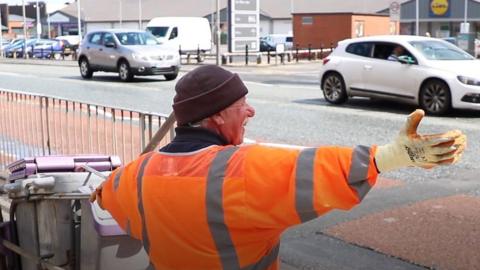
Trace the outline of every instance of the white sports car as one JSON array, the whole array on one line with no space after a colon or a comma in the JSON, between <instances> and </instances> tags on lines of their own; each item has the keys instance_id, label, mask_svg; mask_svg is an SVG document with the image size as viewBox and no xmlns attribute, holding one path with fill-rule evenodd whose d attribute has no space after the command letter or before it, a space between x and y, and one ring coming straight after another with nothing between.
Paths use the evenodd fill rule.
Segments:
<instances>
[{"instance_id":1,"label":"white sports car","mask_svg":"<svg viewBox=\"0 0 480 270\"><path fill-rule=\"evenodd\" d=\"M466 109L480 109L480 61L454 45L439 39L415 36L398 35L396 36L377 36L349 39L339 42L338 46L328 57L324 59L320 74L320 85L326 100L331 103L338 104L346 102L349 97L358 96L391 99L412 103L418 105L428 113L434 115L441 115L447 113L451 108ZM393 57L394 51L400 54Z\"/></svg>"}]
</instances>

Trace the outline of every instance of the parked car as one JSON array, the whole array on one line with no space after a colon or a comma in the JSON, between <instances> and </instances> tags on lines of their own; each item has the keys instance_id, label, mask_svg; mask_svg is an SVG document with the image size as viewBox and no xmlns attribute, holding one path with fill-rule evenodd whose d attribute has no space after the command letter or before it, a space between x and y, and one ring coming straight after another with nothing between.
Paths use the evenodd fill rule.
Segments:
<instances>
[{"instance_id":1,"label":"parked car","mask_svg":"<svg viewBox=\"0 0 480 270\"><path fill-rule=\"evenodd\" d=\"M293 39L292 35L284 34L271 34L260 38L261 41L265 41L270 46L274 48L275 48L277 44L285 44L285 50L292 50L293 48Z\"/></svg>"},{"instance_id":2,"label":"parked car","mask_svg":"<svg viewBox=\"0 0 480 270\"><path fill-rule=\"evenodd\" d=\"M24 57L24 52L25 42L24 38L16 41L9 46L5 49L4 53L6 57L15 57L20 58ZM27 39L26 42L26 51L29 57L33 56L32 55L32 48L37 41L37 39Z\"/></svg>"},{"instance_id":3,"label":"parked car","mask_svg":"<svg viewBox=\"0 0 480 270\"><path fill-rule=\"evenodd\" d=\"M168 80L174 80L178 75L180 64L180 56L178 50L173 48L161 46L155 37L148 32L139 30L129 30L114 29L110 30L99 30L88 33L80 45L78 62L80 69L81 76L86 79L91 78L94 72L99 71L114 72L118 72L121 80L126 81L131 81L135 75L163 75Z\"/></svg>"},{"instance_id":4,"label":"parked car","mask_svg":"<svg viewBox=\"0 0 480 270\"><path fill-rule=\"evenodd\" d=\"M39 40L34 46L33 53L33 57L38 58L48 58L61 59L62 55L69 56L72 52L71 47L68 41L62 40Z\"/></svg>"},{"instance_id":5,"label":"parked car","mask_svg":"<svg viewBox=\"0 0 480 270\"><path fill-rule=\"evenodd\" d=\"M425 37L400 35L402 36L377 36L343 40L339 42L338 46L323 62L320 73L320 82L326 101L335 104L345 103L349 97L358 96L391 99L418 105L431 115L445 115L451 108L466 109L480 109L480 62L464 51L448 42L438 39ZM403 47L403 53L398 57L398 61L387 60L397 46Z\"/></svg>"},{"instance_id":6,"label":"parked car","mask_svg":"<svg viewBox=\"0 0 480 270\"><path fill-rule=\"evenodd\" d=\"M274 52L276 51L276 47L272 45L270 45L267 41L263 40L260 40L260 51L263 52L268 52L266 51Z\"/></svg>"}]
</instances>

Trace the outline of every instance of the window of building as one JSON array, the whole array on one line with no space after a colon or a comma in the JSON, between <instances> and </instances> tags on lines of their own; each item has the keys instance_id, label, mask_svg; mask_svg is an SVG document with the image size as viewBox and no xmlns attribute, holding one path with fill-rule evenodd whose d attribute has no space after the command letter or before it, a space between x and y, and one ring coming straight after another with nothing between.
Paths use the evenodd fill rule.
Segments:
<instances>
[{"instance_id":1,"label":"window of building","mask_svg":"<svg viewBox=\"0 0 480 270\"><path fill-rule=\"evenodd\" d=\"M302 24L305 25L309 25L313 24L313 17L309 16L303 16L302 19Z\"/></svg>"},{"instance_id":2,"label":"window of building","mask_svg":"<svg viewBox=\"0 0 480 270\"><path fill-rule=\"evenodd\" d=\"M361 56L368 57L370 58L373 45L373 43L369 42L360 42L358 43L353 43L347 46L346 51L346 52Z\"/></svg>"},{"instance_id":3,"label":"window of building","mask_svg":"<svg viewBox=\"0 0 480 270\"><path fill-rule=\"evenodd\" d=\"M364 35L364 23L366 22L362 21L356 21L354 22L355 32L355 36L358 37L363 37Z\"/></svg>"}]
</instances>

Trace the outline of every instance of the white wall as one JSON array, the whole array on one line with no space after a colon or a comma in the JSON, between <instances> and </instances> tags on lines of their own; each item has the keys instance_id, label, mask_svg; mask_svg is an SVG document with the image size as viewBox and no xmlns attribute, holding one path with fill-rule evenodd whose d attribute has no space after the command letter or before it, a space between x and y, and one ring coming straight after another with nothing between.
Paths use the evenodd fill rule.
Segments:
<instances>
[{"instance_id":1,"label":"white wall","mask_svg":"<svg viewBox=\"0 0 480 270\"><path fill-rule=\"evenodd\" d=\"M272 34L293 34L292 24L292 20L290 19L287 19L283 20L273 20L273 25Z\"/></svg>"},{"instance_id":2,"label":"white wall","mask_svg":"<svg viewBox=\"0 0 480 270\"><path fill-rule=\"evenodd\" d=\"M87 33L94 30L103 29L108 29L113 27L112 23L108 22L104 23L86 23L85 28Z\"/></svg>"},{"instance_id":3,"label":"white wall","mask_svg":"<svg viewBox=\"0 0 480 270\"><path fill-rule=\"evenodd\" d=\"M266 36L272 33L272 24L270 20L261 20L260 23L260 37Z\"/></svg>"},{"instance_id":4,"label":"white wall","mask_svg":"<svg viewBox=\"0 0 480 270\"><path fill-rule=\"evenodd\" d=\"M122 22L122 24L121 26L119 22L115 22L114 24L113 22L113 28L117 28L132 29L138 29L139 27L139 26L138 22ZM143 23L142 25L144 29L147 23Z\"/></svg>"},{"instance_id":5,"label":"white wall","mask_svg":"<svg viewBox=\"0 0 480 270\"><path fill-rule=\"evenodd\" d=\"M122 26L120 28L120 23L117 21L113 22L106 22L96 23L98 22L92 23L87 23L86 26L86 30L87 32L100 29L124 28L129 29L138 29L138 21L134 22L122 22ZM148 24L148 20L141 23L144 30L145 29L147 24Z\"/></svg>"}]
</instances>

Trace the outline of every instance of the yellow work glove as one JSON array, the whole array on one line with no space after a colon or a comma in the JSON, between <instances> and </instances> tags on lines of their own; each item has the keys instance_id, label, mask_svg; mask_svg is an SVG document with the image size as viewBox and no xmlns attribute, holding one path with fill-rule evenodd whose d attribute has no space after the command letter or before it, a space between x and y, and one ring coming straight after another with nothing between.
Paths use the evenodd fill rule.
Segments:
<instances>
[{"instance_id":1,"label":"yellow work glove","mask_svg":"<svg viewBox=\"0 0 480 270\"><path fill-rule=\"evenodd\" d=\"M378 147L375 156L377 168L380 172L385 172L405 167L414 166L429 169L441 165L447 165L452 164L458 161L466 146L466 137L461 131L457 130L449 131L444 133L431 135L421 135L417 134L417 128L424 115L424 111L418 109L408 116L408 118L405 126L393 143Z\"/></svg>"},{"instance_id":2,"label":"yellow work glove","mask_svg":"<svg viewBox=\"0 0 480 270\"><path fill-rule=\"evenodd\" d=\"M94 203L96 200L98 204L102 209L104 209L103 207L101 194L103 186L103 183L97 187L91 194L89 198L89 201L92 203Z\"/></svg>"}]
</instances>

